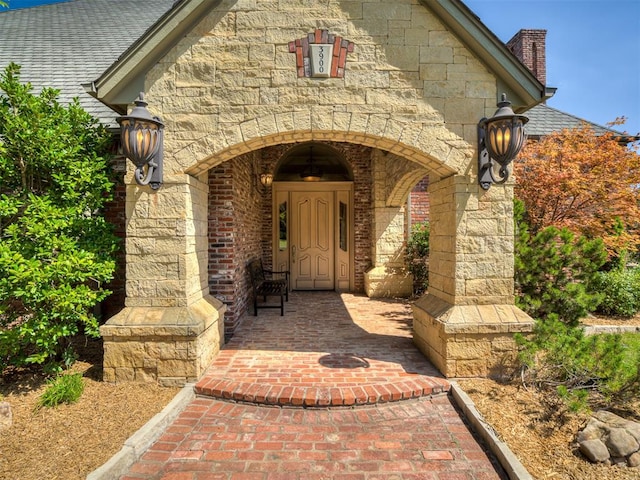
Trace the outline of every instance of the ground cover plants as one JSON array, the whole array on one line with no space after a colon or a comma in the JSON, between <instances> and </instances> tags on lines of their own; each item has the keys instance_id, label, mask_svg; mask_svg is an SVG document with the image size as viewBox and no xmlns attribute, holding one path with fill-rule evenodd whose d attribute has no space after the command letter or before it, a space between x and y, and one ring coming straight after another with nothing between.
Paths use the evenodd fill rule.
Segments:
<instances>
[{"instance_id":1,"label":"ground cover plants","mask_svg":"<svg viewBox=\"0 0 640 480\"><path fill-rule=\"evenodd\" d=\"M81 373L76 372L57 376L47 382L47 388L40 397L38 403L38 407L54 407L62 403L72 404L78 401L84 390L84 382Z\"/></svg>"}]
</instances>

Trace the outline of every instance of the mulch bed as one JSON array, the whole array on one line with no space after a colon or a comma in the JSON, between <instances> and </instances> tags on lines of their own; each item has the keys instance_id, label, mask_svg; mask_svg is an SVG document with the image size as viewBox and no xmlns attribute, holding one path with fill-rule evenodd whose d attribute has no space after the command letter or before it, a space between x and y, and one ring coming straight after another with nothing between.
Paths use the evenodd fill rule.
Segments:
<instances>
[{"instance_id":1,"label":"mulch bed","mask_svg":"<svg viewBox=\"0 0 640 480\"><path fill-rule=\"evenodd\" d=\"M93 340L82 346L81 358L71 370L83 372L85 388L79 401L74 404L36 410L37 399L46 388L46 377L26 371L12 373L0 379L0 393L11 405L13 417L13 426L0 432L0 478L4 480L68 480L83 479L121 449L124 441L167 405L180 389L174 388L163 388L153 384L108 384L101 381L102 342L98 340Z\"/></svg>"},{"instance_id":2,"label":"mulch bed","mask_svg":"<svg viewBox=\"0 0 640 480\"><path fill-rule=\"evenodd\" d=\"M552 396L539 391L524 388L520 383L503 384L487 379L475 379L458 381L465 392L469 395L488 424L493 428L500 439L505 442L529 472L535 479L572 480L640 480L640 469L592 464L579 453L575 441L576 435L586 424L589 417L587 413L570 413L565 406L552 400ZM640 422L640 402L631 408L636 411L627 411L625 417Z\"/></svg>"},{"instance_id":3,"label":"mulch bed","mask_svg":"<svg viewBox=\"0 0 640 480\"><path fill-rule=\"evenodd\" d=\"M154 384L108 384L101 381L102 343L99 339L79 344L81 357L72 370L84 373L85 391L76 404L36 410L37 400L46 387L44 376L27 371L15 372L0 378L0 395L12 405L13 426L0 432L0 480L68 480L83 479L119 451L126 440L172 400L179 389L158 387ZM640 470L592 465L577 452L574 443L575 435L586 422L587 414L572 414L558 404L554 404L542 393L526 389L518 384L501 384L491 380L476 379L459 381L488 422L509 446L536 479L571 480L640 480ZM615 325L640 325L640 315L631 320L591 318L584 323ZM636 405L635 415L640 420L640 405Z\"/></svg>"}]
</instances>

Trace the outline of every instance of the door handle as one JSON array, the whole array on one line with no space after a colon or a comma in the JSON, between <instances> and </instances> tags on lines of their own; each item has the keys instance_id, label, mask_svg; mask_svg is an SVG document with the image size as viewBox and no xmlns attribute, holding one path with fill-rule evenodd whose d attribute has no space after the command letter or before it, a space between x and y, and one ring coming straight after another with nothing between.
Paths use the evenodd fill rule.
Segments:
<instances>
[{"instance_id":1,"label":"door handle","mask_svg":"<svg viewBox=\"0 0 640 480\"><path fill-rule=\"evenodd\" d=\"M292 263L295 263L296 259L295 261L296 255L296 246L292 246Z\"/></svg>"}]
</instances>

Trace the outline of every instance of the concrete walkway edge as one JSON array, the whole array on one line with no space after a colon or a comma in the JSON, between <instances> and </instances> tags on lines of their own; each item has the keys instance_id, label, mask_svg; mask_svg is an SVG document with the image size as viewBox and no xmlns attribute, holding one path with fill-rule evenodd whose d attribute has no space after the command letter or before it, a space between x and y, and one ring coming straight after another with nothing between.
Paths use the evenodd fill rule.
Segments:
<instances>
[{"instance_id":1,"label":"concrete walkway edge","mask_svg":"<svg viewBox=\"0 0 640 480\"><path fill-rule=\"evenodd\" d=\"M462 411L464 415L471 424L473 429L482 439L496 457L507 474L510 480L534 480L519 460L506 444L498 438L491 427L484 419L469 396L463 390L457 382L451 381L451 387L450 392L456 404Z\"/></svg>"},{"instance_id":2,"label":"concrete walkway edge","mask_svg":"<svg viewBox=\"0 0 640 480\"><path fill-rule=\"evenodd\" d=\"M127 473L128 470L164 432L167 427L171 424L191 401L196 397L193 383L189 383L182 388L165 408L154 416L136 432L125 441L123 448L104 464L86 476L86 480L113 480Z\"/></svg>"}]
</instances>

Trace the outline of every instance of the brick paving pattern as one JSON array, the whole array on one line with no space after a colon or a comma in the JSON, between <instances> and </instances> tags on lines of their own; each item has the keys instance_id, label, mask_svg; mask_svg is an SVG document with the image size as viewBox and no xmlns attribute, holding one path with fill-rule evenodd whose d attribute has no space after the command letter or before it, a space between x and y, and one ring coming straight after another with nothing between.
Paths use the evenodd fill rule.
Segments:
<instances>
[{"instance_id":1,"label":"brick paving pattern","mask_svg":"<svg viewBox=\"0 0 640 480\"><path fill-rule=\"evenodd\" d=\"M165 431L161 438L132 467L122 480L209 480L213 479L290 480L342 479L348 480L482 480L506 478L474 438L446 394L449 385L411 343L411 307L402 300L375 300L356 295L327 292L304 293L294 292L285 307L284 318L275 310L260 312L258 317L246 316L234 336L195 387L199 395Z\"/></svg>"},{"instance_id":2,"label":"brick paving pattern","mask_svg":"<svg viewBox=\"0 0 640 480\"><path fill-rule=\"evenodd\" d=\"M296 480L340 479L347 480L478 480L501 479L494 467L456 412L446 394L374 406L363 406L350 409L297 409L238 404L205 398L196 399L123 479L203 480L207 479Z\"/></svg>"},{"instance_id":3,"label":"brick paving pattern","mask_svg":"<svg viewBox=\"0 0 640 480\"><path fill-rule=\"evenodd\" d=\"M448 390L448 383L413 345L411 334L412 317L409 303L399 300L373 300L363 296L325 292L302 293L294 291L285 307L286 315L282 318L277 310L261 311L257 317L247 316L235 334L196 386L197 393L214 397L256 403L295 406L348 406L400 400L439 393Z\"/></svg>"}]
</instances>

